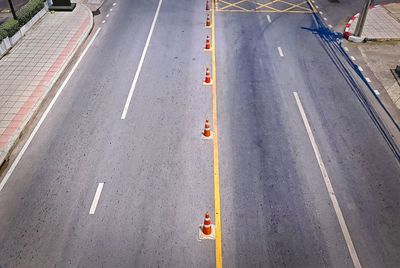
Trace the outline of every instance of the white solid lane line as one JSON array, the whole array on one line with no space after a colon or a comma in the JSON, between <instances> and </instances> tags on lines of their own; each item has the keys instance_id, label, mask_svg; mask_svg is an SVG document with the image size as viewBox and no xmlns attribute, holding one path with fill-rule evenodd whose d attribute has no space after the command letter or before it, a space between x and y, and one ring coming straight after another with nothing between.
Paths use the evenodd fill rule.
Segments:
<instances>
[{"instance_id":1,"label":"white solid lane line","mask_svg":"<svg viewBox=\"0 0 400 268\"><path fill-rule=\"evenodd\" d=\"M105 183L99 183L93 200L92 203L89 213L90 214L95 214L95 213L100 197L104 184Z\"/></svg>"},{"instance_id":2,"label":"white solid lane line","mask_svg":"<svg viewBox=\"0 0 400 268\"><path fill-rule=\"evenodd\" d=\"M141 58L140 59L139 64L136 71L130 90L122 113L121 119L125 119L131 100L140 73L147 51L154 29L160 9L162 2L162 0L160 0L157 9L150 29Z\"/></svg>"},{"instance_id":3,"label":"white solid lane line","mask_svg":"<svg viewBox=\"0 0 400 268\"><path fill-rule=\"evenodd\" d=\"M344 237L355 268L362 268L357 254L351 237L345 221L345 220L338 202L329 177L321 156L320 152L314 137L310 126L301 102L297 92L293 92L296 102L308 135L313 149L319 166L325 183L326 188L328 192L340 226Z\"/></svg>"},{"instance_id":4,"label":"white solid lane line","mask_svg":"<svg viewBox=\"0 0 400 268\"><path fill-rule=\"evenodd\" d=\"M282 50L281 47L278 47L278 51L280 56L283 57L284 55Z\"/></svg>"},{"instance_id":5,"label":"white solid lane line","mask_svg":"<svg viewBox=\"0 0 400 268\"><path fill-rule=\"evenodd\" d=\"M55 103L68 82L81 61L94 41L101 29L102 28L98 28L93 37L79 58L64 81L59 89L42 116L26 142L14 161L10 168L3 179L0 184L0 192L4 187L7 182L27 149L37 132Z\"/></svg>"},{"instance_id":6,"label":"white solid lane line","mask_svg":"<svg viewBox=\"0 0 400 268\"><path fill-rule=\"evenodd\" d=\"M272 21L270 15L267 15L268 22L271 23L272 23Z\"/></svg>"}]
</instances>

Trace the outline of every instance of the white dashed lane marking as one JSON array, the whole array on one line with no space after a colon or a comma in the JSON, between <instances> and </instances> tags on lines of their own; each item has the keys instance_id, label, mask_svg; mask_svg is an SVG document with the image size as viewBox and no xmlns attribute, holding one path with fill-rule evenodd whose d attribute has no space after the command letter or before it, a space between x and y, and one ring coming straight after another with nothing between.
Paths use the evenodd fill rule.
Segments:
<instances>
[{"instance_id":1,"label":"white dashed lane marking","mask_svg":"<svg viewBox=\"0 0 400 268\"><path fill-rule=\"evenodd\" d=\"M349 231L343 215L331 182L316 141L314 137L313 133L302 104L297 92L293 92L295 99L297 105L307 133L310 141L317 161L320 168L323 179L333 207L335 212L343 235L346 243L355 268L362 268L355 248Z\"/></svg>"},{"instance_id":2,"label":"white dashed lane marking","mask_svg":"<svg viewBox=\"0 0 400 268\"><path fill-rule=\"evenodd\" d=\"M128 111L133 94L134 91L140 74L141 70L151 39L156 23L160 10L162 3L163 0L159 0L159 3L153 19L152 23L146 42L139 62L133 81L127 97L126 103L125 103L121 117L122 120L125 119Z\"/></svg>"},{"instance_id":3,"label":"white dashed lane marking","mask_svg":"<svg viewBox=\"0 0 400 268\"><path fill-rule=\"evenodd\" d=\"M277 48L280 56L283 57L284 55L282 50L281 47L279 47Z\"/></svg>"},{"instance_id":4,"label":"white dashed lane marking","mask_svg":"<svg viewBox=\"0 0 400 268\"><path fill-rule=\"evenodd\" d=\"M105 183L99 183L93 200L92 203L89 213L90 215L95 214L96 209L99 201L100 197L104 184Z\"/></svg>"}]
</instances>

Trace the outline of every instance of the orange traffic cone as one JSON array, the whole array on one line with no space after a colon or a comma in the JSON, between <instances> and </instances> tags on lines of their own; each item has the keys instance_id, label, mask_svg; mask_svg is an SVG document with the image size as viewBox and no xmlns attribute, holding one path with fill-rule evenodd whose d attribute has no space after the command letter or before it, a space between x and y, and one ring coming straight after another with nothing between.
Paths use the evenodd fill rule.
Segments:
<instances>
[{"instance_id":1,"label":"orange traffic cone","mask_svg":"<svg viewBox=\"0 0 400 268\"><path fill-rule=\"evenodd\" d=\"M206 11L209 11L210 9L209 5L208 0L206 2Z\"/></svg>"},{"instance_id":2,"label":"orange traffic cone","mask_svg":"<svg viewBox=\"0 0 400 268\"><path fill-rule=\"evenodd\" d=\"M211 221L210 216L208 212L206 212L204 221L203 225L200 225L199 232L199 238L200 240L205 239L215 239L215 226L211 224Z\"/></svg>"},{"instance_id":3,"label":"orange traffic cone","mask_svg":"<svg viewBox=\"0 0 400 268\"><path fill-rule=\"evenodd\" d=\"M202 225L202 230L203 234L208 235L210 235L212 232L211 224L211 220L208 212L206 212L203 226Z\"/></svg>"},{"instance_id":4,"label":"orange traffic cone","mask_svg":"<svg viewBox=\"0 0 400 268\"><path fill-rule=\"evenodd\" d=\"M211 21L210 16L211 15L207 14L206 25L205 24L206 28L211 28Z\"/></svg>"},{"instance_id":5,"label":"orange traffic cone","mask_svg":"<svg viewBox=\"0 0 400 268\"><path fill-rule=\"evenodd\" d=\"M207 51L211 51L210 39L208 35L206 38L206 41L204 50Z\"/></svg>"},{"instance_id":6,"label":"orange traffic cone","mask_svg":"<svg viewBox=\"0 0 400 268\"><path fill-rule=\"evenodd\" d=\"M211 79L210 72L209 68L206 68L206 73L205 78L203 84L206 85L212 85L212 81Z\"/></svg>"},{"instance_id":7,"label":"orange traffic cone","mask_svg":"<svg viewBox=\"0 0 400 268\"><path fill-rule=\"evenodd\" d=\"M206 139L211 139L212 137L212 133L210 129L210 125L209 120L206 120L205 122L205 126L203 131L202 134L203 138Z\"/></svg>"}]
</instances>

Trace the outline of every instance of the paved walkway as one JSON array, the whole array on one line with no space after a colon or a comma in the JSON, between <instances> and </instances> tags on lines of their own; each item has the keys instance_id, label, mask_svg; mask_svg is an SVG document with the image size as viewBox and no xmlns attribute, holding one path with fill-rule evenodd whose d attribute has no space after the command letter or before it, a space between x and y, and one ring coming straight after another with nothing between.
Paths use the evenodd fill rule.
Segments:
<instances>
[{"instance_id":1,"label":"paved walkway","mask_svg":"<svg viewBox=\"0 0 400 268\"><path fill-rule=\"evenodd\" d=\"M368 13L362 35L364 37L368 40L376 40L380 41L385 40L400 40L400 4L388 4L383 6L379 5L375 6L370 9ZM349 22L346 27L345 32L348 32L351 36L355 31L359 16L357 13Z\"/></svg>"},{"instance_id":2,"label":"paved walkway","mask_svg":"<svg viewBox=\"0 0 400 268\"><path fill-rule=\"evenodd\" d=\"M78 4L73 12L48 13L34 26L11 52L0 60L0 165L4 162L23 129L35 113L51 88L57 80L79 47L88 35L93 25L93 19L90 10L83 5Z\"/></svg>"}]
</instances>

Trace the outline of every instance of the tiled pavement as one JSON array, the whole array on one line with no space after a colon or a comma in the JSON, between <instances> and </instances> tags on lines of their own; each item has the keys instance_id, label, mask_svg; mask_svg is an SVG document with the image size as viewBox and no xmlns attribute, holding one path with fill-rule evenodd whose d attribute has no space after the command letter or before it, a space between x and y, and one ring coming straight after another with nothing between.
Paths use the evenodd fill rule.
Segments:
<instances>
[{"instance_id":1,"label":"tiled pavement","mask_svg":"<svg viewBox=\"0 0 400 268\"><path fill-rule=\"evenodd\" d=\"M73 12L48 13L28 32L11 52L0 60L0 165L3 163L18 137L25 126L33 116L48 92L56 81L78 48L83 42L88 35L93 25L93 19L90 10L85 6L78 4Z\"/></svg>"},{"instance_id":2,"label":"tiled pavement","mask_svg":"<svg viewBox=\"0 0 400 268\"><path fill-rule=\"evenodd\" d=\"M370 9L368 13L363 31L362 36L370 40L400 40L400 13L397 12L399 4L389 4L384 6L376 6ZM358 20L356 16L354 20L351 24L350 29L350 33L354 33L355 31Z\"/></svg>"}]
</instances>

